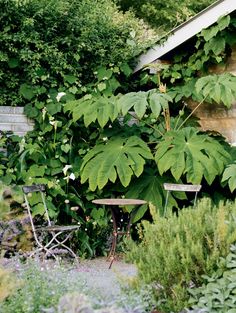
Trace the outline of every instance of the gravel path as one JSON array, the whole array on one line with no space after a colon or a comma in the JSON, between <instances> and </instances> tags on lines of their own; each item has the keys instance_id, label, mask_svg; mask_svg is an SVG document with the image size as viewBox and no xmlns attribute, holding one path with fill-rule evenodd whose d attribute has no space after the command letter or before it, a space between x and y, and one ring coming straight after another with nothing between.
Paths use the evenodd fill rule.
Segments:
<instances>
[{"instance_id":1,"label":"gravel path","mask_svg":"<svg viewBox=\"0 0 236 313\"><path fill-rule=\"evenodd\" d=\"M100 291L104 296L111 295L115 295L120 292L120 286L119 282L121 281L124 283L131 279L136 275L137 271L134 265L126 263L120 260L114 261L111 269L108 269L109 263L106 258L98 258L91 260L83 260L80 264L77 269L73 270L77 273L81 273L86 282L86 284L89 288L94 289L100 290Z\"/></svg>"},{"instance_id":2,"label":"gravel path","mask_svg":"<svg viewBox=\"0 0 236 313\"><path fill-rule=\"evenodd\" d=\"M112 265L111 269L108 268L110 264L106 257L100 257L95 259L89 260L81 260L78 266L72 266L65 262L65 267L68 267L68 270L73 277L77 276L79 280L82 281L85 287L95 292L100 294L105 297L112 298L120 293L120 281L123 284L136 275L137 271L135 266L132 264L128 264L121 260L115 260ZM13 258L9 259L3 258L0 261L0 265L6 268L17 269L21 268L23 266L19 266L19 260ZM54 267L55 263L53 260L49 260L44 264L42 262L40 266L47 268L47 270Z\"/></svg>"}]
</instances>

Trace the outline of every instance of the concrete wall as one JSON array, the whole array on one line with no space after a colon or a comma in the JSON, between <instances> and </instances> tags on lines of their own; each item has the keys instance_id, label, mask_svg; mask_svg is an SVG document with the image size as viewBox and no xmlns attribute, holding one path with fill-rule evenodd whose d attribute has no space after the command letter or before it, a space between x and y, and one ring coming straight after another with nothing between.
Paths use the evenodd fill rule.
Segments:
<instances>
[{"instance_id":1,"label":"concrete wall","mask_svg":"<svg viewBox=\"0 0 236 313\"><path fill-rule=\"evenodd\" d=\"M0 130L3 131L11 131L15 134L16 134L20 136L24 136L25 135L27 131L29 131L33 129L33 122L28 119L24 114L23 112L24 108L22 107L21 107L0 106Z\"/></svg>"}]
</instances>

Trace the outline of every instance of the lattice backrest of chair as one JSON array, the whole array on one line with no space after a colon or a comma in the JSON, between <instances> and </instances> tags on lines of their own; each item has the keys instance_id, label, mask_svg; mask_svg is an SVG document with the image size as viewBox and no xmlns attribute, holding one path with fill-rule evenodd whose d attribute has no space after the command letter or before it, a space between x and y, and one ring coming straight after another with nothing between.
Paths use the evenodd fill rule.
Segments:
<instances>
[{"instance_id":1,"label":"lattice backrest of chair","mask_svg":"<svg viewBox=\"0 0 236 313\"><path fill-rule=\"evenodd\" d=\"M164 183L164 188L167 192L165 204L164 211L164 216L165 216L167 208L168 201L170 192L172 191L185 192L193 192L195 193L194 202L194 207L196 204L197 196L199 191L200 191L202 186L201 185L185 184L180 184Z\"/></svg>"},{"instance_id":2,"label":"lattice backrest of chair","mask_svg":"<svg viewBox=\"0 0 236 313\"><path fill-rule=\"evenodd\" d=\"M39 185L23 186L22 188L26 205L30 220L33 232L35 237L36 237L35 224L33 218L32 212L28 197L29 195L30 194L35 193L39 193L42 201L42 205L43 205L47 222L48 226L51 226L52 224L50 220L46 203L44 194L45 190L45 185L41 184L37 184Z\"/></svg>"}]
</instances>

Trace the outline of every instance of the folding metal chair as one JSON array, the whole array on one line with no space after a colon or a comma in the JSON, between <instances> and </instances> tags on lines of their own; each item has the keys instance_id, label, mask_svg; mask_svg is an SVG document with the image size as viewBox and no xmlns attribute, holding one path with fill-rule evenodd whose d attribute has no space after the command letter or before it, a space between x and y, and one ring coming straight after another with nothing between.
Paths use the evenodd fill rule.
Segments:
<instances>
[{"instance_id":1,"label":"folding metal chair","mask_svg":"<svg viewBox=\"0 0 236 313\"><path fill-rule=\"evenodd\" d=\"M75 259L76 263L80 262L77 256L70 247L69 247L64 243L70 239L74 231L78 230L79 225L71 225L67 226L53 225L52 221L50 220L44 194L45 190L45 185L41 184L36 185L22 187L25 201L31 224L33 235L38 248L31 252L30 257L40 252L44 252L44 257L53 256L57 260L55 253L58 252L60 253L69 252L71 256ZM29 201L29 195L33 193L38 193L42 202L43 207L45 212L46 226L37 226L35 223L35 216L33 216L31 207ZM59 247L65 248L60 251Z\"/></svg>"},{"instance_id":2,"label":"folding metal chair","mask_svg":"<svg viewBox=\"0 0 236 313\"><path fill-rule=\"evenodd\" d=\"M164 189L167 191L165 204L164 209L164 216L166 215L168 200L169 200L169 196L171 191L188 192L195 192L194 203L193 207L194 206L195 208L198 193L201 189L202 186L201 185L185 184L178 184L164 183Z\"/></svg>"}]
</instances>

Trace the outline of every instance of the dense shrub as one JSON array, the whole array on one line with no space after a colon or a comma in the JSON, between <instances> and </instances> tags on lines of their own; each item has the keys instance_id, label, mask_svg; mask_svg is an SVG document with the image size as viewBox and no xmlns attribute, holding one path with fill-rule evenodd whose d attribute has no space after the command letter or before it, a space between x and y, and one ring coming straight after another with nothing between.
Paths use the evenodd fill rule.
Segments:
<instances>
[{"instance_id":1,"label":"dense shrub","mask_svg":"<svg viewBox=\"0 0 236 313\"><path fill-rule=\"evenodd\" d=\"M162 217L152 209L154 220L153 224L143 220L140 230L140 235L141 243L137 245L133 244L131 250L128 254L129 259L135 262L138 268L138 283L142 284L144 283L152 285L156 294L159 305L166 312L172 311L177 312L187 304L188 294L187 289L191 286L198 286L203 282L202 275L204 274L211 275L217 268L218 262L221 256L226 256L229 252L230 246L236 239L235 221L236 207L235 203L220 204L219 207L212 207L211 203L209 199L204 199L198 204L197 209L187 208L180 211L179 216L172 215L167 218Z\"/></svg>"},{"instance_id":2,"label":"dense shrub","mask_svg":"<svg viewBox=\"0 0 236 313\"><path fill-rule=\"evenodd\" d=\"M140 51L144 33L142 29L142 25L129 14L121 14L110 0L95 1L91 0L74 1L52 0L48 1L44 0L0 0L0 5L2 13L0 19L0 74L1 94L0 105L23 105L36 96L43 100L47 99L49 89L69 88L72 95L79 93L86 83L91 82L95 79L94 72L96 68L106 65L112 66L128 60Z\"/></svg>"}]
</instances>

